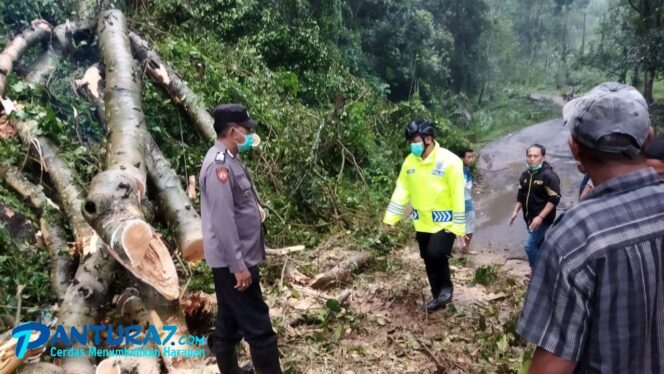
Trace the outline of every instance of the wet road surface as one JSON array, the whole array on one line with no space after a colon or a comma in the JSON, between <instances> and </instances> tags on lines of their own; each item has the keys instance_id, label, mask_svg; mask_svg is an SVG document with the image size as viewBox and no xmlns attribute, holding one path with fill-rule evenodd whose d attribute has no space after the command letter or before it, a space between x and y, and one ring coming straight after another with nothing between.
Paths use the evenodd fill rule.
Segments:
<instances>
[{"instance_id":1,"label":"wet road surface","mask_svg":"<svg viewBox=\"0 0 664 374\"><path fill-rule=\"evenodd\" d=\"M553 168L560 178L562 198L557 210L569 208L577 201L578 186L583 177L573 164L573 159L568 147L569 129L563 125L562 119L554 119L525 128L488 144L479 151L478 167L482 178L482 183L475 187L473 195L476 212L476 227L472 245L473 249L501 254L508 258L526 258L523 246L526 233L526 226L520 212L512 226L506 225L516 202L518 176L527 168L525 154L528 146L534 143L542 144L546 149L545 159Z\"/></svg>"}]
</instances>

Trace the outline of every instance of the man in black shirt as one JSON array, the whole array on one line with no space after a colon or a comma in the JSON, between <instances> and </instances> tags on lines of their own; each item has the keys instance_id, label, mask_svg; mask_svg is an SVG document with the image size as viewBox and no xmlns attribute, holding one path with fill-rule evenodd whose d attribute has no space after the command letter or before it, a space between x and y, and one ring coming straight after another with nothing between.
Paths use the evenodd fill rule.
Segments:
<instances>
[{"instance_id":1,"label":"man in black shirt","mask_svg":"<svg viewBox=\"0 0 664 374\"><path fill-rule=\"evenodd\" d=\"M543 145L533 144L526 151L528 169L521 174L519 181L519 188L517 196L517 202L514 208L513 213L509 221L509 226L513 223L518 213L522 209L525 222L528 227L528 231L525 243L525 248L531 269L535 266L539 249L544 239L545 233L554 221L556 213L556 207L560 200L560 181L553 169L544 159L546 151Z\"/></svg>"}]
</instances>

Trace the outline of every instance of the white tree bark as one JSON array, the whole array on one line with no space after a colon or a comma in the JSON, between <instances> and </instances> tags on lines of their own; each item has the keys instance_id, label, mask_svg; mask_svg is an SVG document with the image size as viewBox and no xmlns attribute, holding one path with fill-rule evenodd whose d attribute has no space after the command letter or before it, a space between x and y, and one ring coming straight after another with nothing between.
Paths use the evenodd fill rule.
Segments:
<instances>
[{"instance_id":1,"label":"white tree bark","mask_svg":"<svg viewBox=\"0 0 664 374\"><path fill-rule=\"evenodd\" d=\"M98 24L99 43L104 62L106 83L104 88L105 118L108 128L107 169L93 178L84 207L85 217L110 247L110 253L119 263L139 279L153 287L169 300L175 300L179 294L178 276L169 252L162 240L149 224L145 222L140 204L146 188L146 128L143 114L139 81L136 76L128 38L124 15L118 9L100 13Z\"/></svg>"},{"instance_id":2,"label":"white tree bark","mask_svg":"<svg viewBox=\"0 0 664 374\"><path fill-rule=\"evenodd\" d=\"M6 89L7 80L13 69L14 63L18 61L23 54L30 46L43 39L52 32L52 26L42 19L33 20L30 27L19 34L8 43L0 55L0 97L4 97Z\"/></svg>"}]
</instances>

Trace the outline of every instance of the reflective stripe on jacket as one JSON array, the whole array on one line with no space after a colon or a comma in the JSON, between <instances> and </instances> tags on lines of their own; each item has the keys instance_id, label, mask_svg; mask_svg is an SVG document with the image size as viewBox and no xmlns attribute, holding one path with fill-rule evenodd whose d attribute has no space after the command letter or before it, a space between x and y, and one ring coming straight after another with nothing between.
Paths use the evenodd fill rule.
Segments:
<instances>
[{"instance_id":1,"label":"reflective stripe on jacket","mask_svg":"<svg viewBox=\"0 0 664 374\"><path fill-rule=\"evenodd\" d=\"M465 182L462 160L453 153L441 147L436 141L434 151L425 159L409 154L402 165L391 200L386 211L383 222L392 225L396 224L402 218L409 201L412 205L413 210L410 217L414 224L415 230L419 232L435 233L445 229L459 236L465 235L465 209L464 192Z\"/></svg>"}]
</instances>

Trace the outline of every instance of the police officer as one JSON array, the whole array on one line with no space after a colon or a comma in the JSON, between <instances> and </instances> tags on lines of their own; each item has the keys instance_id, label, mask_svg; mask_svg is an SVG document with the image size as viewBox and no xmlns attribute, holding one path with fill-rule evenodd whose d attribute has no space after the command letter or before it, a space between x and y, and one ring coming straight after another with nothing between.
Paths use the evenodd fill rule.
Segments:
<instances>
[{"instance_id":1,"label":"police officer","mask_svg":"<svg viewBox=\"0 0 664 374\"><path fill-rule=\"evenodd\" d=\"M265 258L264 237L261 222L264 214L258 204L253 185L246 168L238 156L249 151L258 137L253 133L258 123L250 118L246 108L239 104L223 104L215 107L213 114L217 139L206 155L200 171L201 203L205 260L212 270L218 305L217 322L212 346L221 373L246 373L238 365L235 349L242 336L249 343L253 364L257 373L281 373L276 335L271 324L268 307L264 301L259 282L259 265Z\"/></svg>"},{"instance_id":2,"label":"police officer","mask_svg":"<svg viewBox=\"0 0 664 374\"><path fill-rule=\"evenodd\" d=\"M434 140L435 128L431 121L424 119L419 119L412 122L406 127L405 136L410 145L410 153L404 161L394 191L383 220L388 231L393 231L393 226L401 219L410 201L413 209L410 217L413 221L421 256L423 258L433 298L426 305L427 312L432 312L452 302L453 292L449 262L455 237L459 239L461 246L465 246L465 203L464 194L465 182L462 160L453 153L442 147Z\"/></svg>"}]
</instances>

